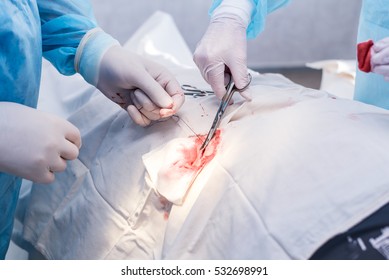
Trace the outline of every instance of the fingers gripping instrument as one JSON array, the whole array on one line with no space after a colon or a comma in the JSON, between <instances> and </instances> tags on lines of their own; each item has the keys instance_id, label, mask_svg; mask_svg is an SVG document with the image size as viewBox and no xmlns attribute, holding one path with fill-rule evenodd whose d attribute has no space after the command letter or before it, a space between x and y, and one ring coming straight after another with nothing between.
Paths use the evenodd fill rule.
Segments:
<instances>
[{"instance_id":1,"label":"fingers gripping instrument","mask_svg":"<svg viewBox=\"0 0 389 280\"><path fill-rule=\"evenodd\" d=\"M203 152L214 136L216 131L218 128L220 124L222 118L228 105L230 104L231 99L233 95L236 91L240 92L246 90L249 86L251 82L252 78L250 74L248 74L249 81L246 86L240 89L238 89L233 81L232 77L231 77L229 82L226 87L226 93L223 97L219 107L216 113L214 120L205 140L199 150Z\"/></svg>"}]
</instances>

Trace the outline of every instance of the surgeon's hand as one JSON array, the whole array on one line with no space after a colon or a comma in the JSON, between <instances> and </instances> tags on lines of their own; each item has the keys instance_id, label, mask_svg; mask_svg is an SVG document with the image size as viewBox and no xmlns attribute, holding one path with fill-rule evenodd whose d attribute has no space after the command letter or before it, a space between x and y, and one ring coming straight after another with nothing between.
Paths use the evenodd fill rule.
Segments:
<instances>
[{"instance_id":1,"label":"surgeon's hand","mask_svg":"<svg viewBox=\"0 0 389 280\"><path fill-rule=\"evenodd\" d=\"M371 49L371 71L377 74L382 75L383 75L386 81L389 81L389 37L388 37L376 42L375 42Z\"/></svg>"},{"instance_id":2,"label":"surgeon's hand","mask_svg":"<svg viewBox=\"0 0 389 280\"><path fill-rule=\"evenodd\" d=\"M118 104L126 110L135 123L142 126L148 126L152 121L172 116L182 105L184 101L184 94L179 84L172 74L162 66L152 61L146 59L119 46L114 46L107 51L102 59L97 88L101 91L110 99Z\"/></svg>"},{"instance_id":3,"label":"surgeon's hand","mask_svg":"<svg viewBox=\"0 0 389 280\"><path fill-rule=\"evenodd\" d=\"M221 99L226 92L225 85L228 81L230 72L237 88L243 88L249 83L247 64L247 49L246 26L243 20L238 16L230 14L212 20L206 32L197 47L194 53L194 61L200 70L203 77L211 86L217 97ZM241 92L243 97L250 99L247 92Z\"/></svg>"},{"instance_id":4,"label":"surgeon's hand","mask_svg":"<svg viewBox=\"0 0 389 280\"><path fill-rule=\"evenodd\" d=\"M54 173L63 171L66 167L66 161L76 159L78 155L81 144L80 132L76 127L69 122L53 115L30 108L19 104L7 102L0 102L0 171L15 175L39 183L49 183L54 181L55 177Z\"/></svg>"}]
</instances>

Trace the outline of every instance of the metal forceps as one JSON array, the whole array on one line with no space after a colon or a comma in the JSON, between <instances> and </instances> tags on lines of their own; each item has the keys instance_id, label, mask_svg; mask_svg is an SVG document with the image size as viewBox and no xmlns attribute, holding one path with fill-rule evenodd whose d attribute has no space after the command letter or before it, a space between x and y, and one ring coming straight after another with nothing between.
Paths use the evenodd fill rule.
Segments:
<instances>
[{"instance_id":1,"label":"metal forceps","mask_svg":"<svg viewBox=\"0 0 389 280\"><path fill-rule=\"evenodd\" d=\"M215 93L212 91L200 89L194 86L189 85L187 84L183 84L181 87L184 92L185 95L190 95L195 98L200 97L207 96Z\"/></svg>"},{"instance_id":2,"label":"metal forceps","mask_svg":"<svg viewBox=\"0 0 389 280\"><path fill-rule=\"evenodd\" d=\"M201 152L202 150L203 152L212 139L214 137L215 133L219 126L222 118L226 109L230 102L233 95L236 91L240 92L246 90L249 86L251 82L252 78L250 74L248 74L249 81L246 86L241 89L238 89L235 85L231 77L229 82L226 87L226 93L223 97L219 107L216 114L212 125L209 131L205 140L200 148Z\"/></svg>"}]
</instances>

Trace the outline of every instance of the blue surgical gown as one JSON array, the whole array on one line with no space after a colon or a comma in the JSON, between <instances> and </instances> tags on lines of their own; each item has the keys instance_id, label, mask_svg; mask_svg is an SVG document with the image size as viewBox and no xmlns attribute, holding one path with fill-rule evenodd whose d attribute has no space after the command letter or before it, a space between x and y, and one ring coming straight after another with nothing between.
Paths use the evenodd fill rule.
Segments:
<instances>
[{"instance_id":1,"label":"blue surgical gown","mask_svg":"<svg viewBox=\"0 0 389 280\"><path fill-rule=\"evenodd\" d=\"M254 9L251 16L251 21L247 29L247 38L254 38L264 29L266 16L270 13L281 7L289 2L289 0L252 0L254 4ZM220 5L223 0L214 0L209 12L211 13Z\"/></svg>"},{"instance_id":2,"label":"blue surgical gown","mask_svg":"<svg viewBox=\"0 0 389 280\"><path fill-rule=\"evenodd\" d=\"M371 39L375 42L389 36L389 0L364 0L362 4L358 34L358 42L362 42ZM373 73L365 73L357 70L356 78L354 99L366 103L381 107L389 110L389 82L385 81L383 76Z\"/></svg>"},{"instance_id":3,"label":"blue surgical gown","mask_svg":"<svg viewBox=\"0 0 389 280\"><path fill-rule=\"evenodd\" d=\"M75 73L74 62L77 48L86 33L91 30L96 29L97 25L89 1L81 0L76 1L56 0L8 0L0 2L0 102L6 101L23 104L32 107L36 107L37 103L40 81L42 56L48 59L62 74L70 75ZM21 184L21 178L0 172L0 259L4 259L9 244L12 231L14 215ZM105 50L116 42L113 38L103 32L96 32L94 36L86 43L80 61L80 72L89 83L96 84L97 70L98 64Z\"/></svg>"}]
</instances>

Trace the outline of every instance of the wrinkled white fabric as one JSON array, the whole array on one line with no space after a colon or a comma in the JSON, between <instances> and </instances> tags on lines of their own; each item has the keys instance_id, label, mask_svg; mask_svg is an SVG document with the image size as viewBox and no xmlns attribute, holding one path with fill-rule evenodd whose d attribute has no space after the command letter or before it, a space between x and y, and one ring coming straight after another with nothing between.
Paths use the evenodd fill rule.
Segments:
<instances>
[{"instance_id":1,"label":"wrinkled white fabric","mask_svg":"<svg viewBox=\"0 0 389 280\"><path fill-rule=\"evenodd\" d=\"M71 118L82 132L84 145L80 151L80 155L51 187L34 186L23 235L49 258L82 259L151 259L158 258L189 259L305 259L331 237L348 229L389 201L388 179L385 168L389 163L389 151L387 141L389 134L389 116L386 110L349 100L330 98L326 93L301 87L277 75L259 75L254 77L252 87L256 94L252 102L236 102L228 108L227 114L221 125L223 131L220 149L215 157L200 173L192 185L182 206L174 205L169 215L169 203L161 199L145 183L146 169L142 162L142 156L180 138L192 136L183 119L192 119L192 123L205 122L210 125L217 106L212 97L201 99L188 99L179 120L173 119L156 124L146 129L135 126L122 112L97 96ZM198 115L199 107L204 108L203 114Z\"/></svg>"},{"instance_id":2,"label":"wrinkled white fabric","mask_svg":"<svg viewBox=\"0 0 389 280\"><path fill-rule=\"evenodd\" d=\"M175 204L181 205L190 186L192 180L196 174L196 170L185 168L184 165L187 164L186 160L187 160L182 152L184 150L195 150L196 148L194 138L178 138L170 141L166 144L150 152L143 156L143 162L147 171L146 182L149 182L150 187L154 189L157 193L165 198L169 201Z\"/></svg>"},{"instance_id":3,"label":"wrinkled white fabric","mask_svg":"<svg viewBox=\"0 0 389 280\"><path fill-rule=\"evenodd\" d=\"M219 103L215 97L187 98L177 117L143 128L136 125L128 118L126 113L100 94L90 94L90 99L70 115L70 121L80 129L83 143L78 159L70 162L67 169L50 186L34 185L27 206L22 237L50 259L305 259L331 237L348 229L389 201L389 180L386 170L389 163L389 118L388 111L355 101L331 98L327 93L302 87L279 75L270 74L266 75L253 74L252 89L253 102L244 102L238 94L234 95L235 103L228 107L221 125L222 132L220 145L215 157L202 170L188 189L181 205L172 205L156 193L146 182L147 173L142 157L155 151L163 151L170 144L208 131ZM180 68L175 64L171 69L180 82L202 87L204 83L196 69ZM157 161L150 171L157 172L162 163ZM171 191L178 186L172 182Z\"/></svg>"},{"instance_id":4,"label":"wrinkled white fabric","mask_svg":"<svg viewBox=\"0 0 389 280\"><path fill-rule=\"evenodd\" d=\"M305 259L332 237L347 230L389 201L389 178L385 170L389 160L388 140L389 134L389 111L348 100L331 98L323 92L300 88L286 83L281 83L272 77L267 77L273 85L264 85L257 78L251 87L256 90L254 101L244 104L230 116L230 121L225 125L220 151L209 166L199 174L186 199L191 202L190 207L174 205L169 218L162 257L172 259Z\"/></svg>"},{"instance_id":5,"label":"wrinkled white fabric","mask_svg":"<svg viewBox=\"0 0 389 280\"><path fill-rule=\"evenodd\" d=\"M353 96L355 87L356 65L356 60L323 60L305 64L307 65L305 66L322 71L322 75L320 85L320 89L341 98L353 99Z\"/></svg>"}]
</instances>

